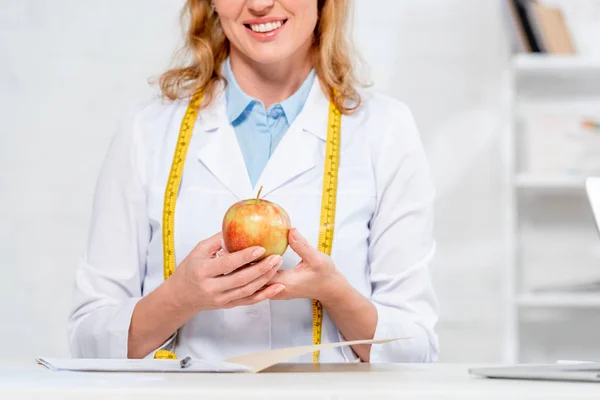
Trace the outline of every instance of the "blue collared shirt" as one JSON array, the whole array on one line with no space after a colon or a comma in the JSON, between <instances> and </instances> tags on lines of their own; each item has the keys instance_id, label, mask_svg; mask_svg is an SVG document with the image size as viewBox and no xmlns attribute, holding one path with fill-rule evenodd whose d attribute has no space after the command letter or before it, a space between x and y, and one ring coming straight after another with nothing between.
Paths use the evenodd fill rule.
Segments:
<instances>
[{"instance_id":1,"label":"blue collared shirt","mask_svg":"<svg viewBox=\"0 0 600 400\"><path fill-rule=\"evenodd\" d=\"M238 84L231 70L230 60L227 59L223 73L228 83L226 91L226 104L228 118L234 129L244 158L250 180L254 188L268 161L290 126L303 108L313 84L316 75L313 69L300 88L290 97L283 102L274 104L266 110L263 102L244 93Z\"/></svg>"}]
</instances>

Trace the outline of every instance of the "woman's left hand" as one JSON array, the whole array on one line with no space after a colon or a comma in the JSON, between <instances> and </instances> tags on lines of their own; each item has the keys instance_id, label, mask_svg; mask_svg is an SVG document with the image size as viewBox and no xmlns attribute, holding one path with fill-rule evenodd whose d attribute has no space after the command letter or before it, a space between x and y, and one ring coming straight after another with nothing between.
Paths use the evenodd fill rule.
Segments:
<instances>
[{"instance_id":1,"label":"woman's left hand","mask_svg":"<svg viewBox=\"0 0 600 400\"><path fill-rule=\"evenodd\" d=\"M281 284L286 288L278 294L271 298L271 300L288 300L302 298L307 298L320 301L344 339L349 341L356 340L373 339L375 334L378 318L377 310L374 304L352 287L345 277L338 271L330 257L310 245L300 234L296 229L291 229L289 236L289 242L291 249L297 253L302 259L298 265L289 270L279 270L267 285ZM370 362L371 345L357 345L351 347L362 361Z\"/></svg>"},{"instance_id":2,"label":"woman's left hand","mask_svg":"<svg viewBox=\"0 0 600 400\"><path fill-rule=\"evenodd\" d=\"M308 298L318 300L322 303L326 303L332 301L350 285L345 278L336 268L330 257L326 254L311 246L295 227L289 234L289 244L292 250L298 254L302 259L300 263L292 269L278 272L267 285L281 284L285 286L284 290L271 300L287 300L301 298Z\"/></svg>"}]
</instances>

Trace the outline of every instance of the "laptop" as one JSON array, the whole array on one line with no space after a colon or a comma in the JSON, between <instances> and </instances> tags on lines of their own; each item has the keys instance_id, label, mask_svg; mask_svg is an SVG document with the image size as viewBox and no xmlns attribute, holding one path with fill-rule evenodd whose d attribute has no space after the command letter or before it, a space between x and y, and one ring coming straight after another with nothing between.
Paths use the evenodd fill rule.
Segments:
<instances>
[{"instance_id":1,"label":"laptop","mask_svg":"<svg viewBox=\"0 0 600 400\"><path fill-rule=\"evenodd\" d=\"M595 218L596 226L600 233L600 177L591 177L586 180L586 189L592 210L594 214Z\"/></svg>"},{"instance_id":2,"label":"laptop","mask_svg":"<svg viewBox=\"0 0 600 400\"><path fill-rule=\"evenodd\" d=\"M600 362L580 362L582 363L556 364L539 364L506 366L482 367L469 369L469 374L486 378L495 379L539 380L572 381L600 382Z\"/></svg>"},{"instance_id":3,"label":"laptop","mask_svg":"<svg viewBox=\"0 0 600 400\"><path fill-rule=\"evenodd\" d=\"M600 362L573 362L572 363L538 364L506 366L483 367L473 368L469 369L469 374L481 377L497 379L547 380L574 381L600 382ZM597 229L600 234L600 177L594 177L586 179L586 191L595 219Z\"/></svg>"}]
</instances>

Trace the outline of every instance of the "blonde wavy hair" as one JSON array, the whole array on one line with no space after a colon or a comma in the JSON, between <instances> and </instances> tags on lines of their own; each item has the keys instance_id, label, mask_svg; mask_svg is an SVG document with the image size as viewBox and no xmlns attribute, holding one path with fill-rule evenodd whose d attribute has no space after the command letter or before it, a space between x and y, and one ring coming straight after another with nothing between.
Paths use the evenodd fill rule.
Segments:
<instances>
[{"instance_id":1,"label":"blonde wavy hair","mask_svg":"<svg viewBox=\"0 0 600 400\"><path fill-rule=\"evenodd\" d=\"M187 0L181 14L182 21L187 28L185 43L177 55L184 59L178 67L169 70L160 76L159 83L163 95L172 100L188 97L199 90L203 91L206 99L203 107L208 106L213 100L218 83L222 80L221 69L229 54L230 44L221 27L218 16L211 5L211 0ZM313 65L322 87L332 103L344 114L351 114L361 105L361 98L356 88L359 84L353 68L351 46L347 36L351 0L318 0L319 19L315 29L312 50Z\"/></svg>"}]
</instances>

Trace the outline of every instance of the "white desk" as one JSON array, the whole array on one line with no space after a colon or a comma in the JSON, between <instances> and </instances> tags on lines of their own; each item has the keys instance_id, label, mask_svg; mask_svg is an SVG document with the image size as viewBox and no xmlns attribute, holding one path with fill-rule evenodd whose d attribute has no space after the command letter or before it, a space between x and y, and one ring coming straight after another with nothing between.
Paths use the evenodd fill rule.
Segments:
<instances>
[{"instance_id":1,"label":"white desk","mask_svg":"<svg viewBox=\"0 0 600 400\"><path fill-rule=\"evenodd\" d=\"M150 400L161 399L231 399L240 400L263 399L309 399L313 400L332 399L417 399L421 400L456 399L570 399L600 399L600 384L592 383L493 380L470 377L467 371L471 365L397 365L375 366L357 364L346 366L322 366L319 373L311 372L312 365L284 365L273 368L257 375L245 374L196 374L190 373L164 374L88 373L53 372L33 363L6 363L0 363L0 400L59 399L63 400L136 399Z\"/></svg>"}]
</instances>

